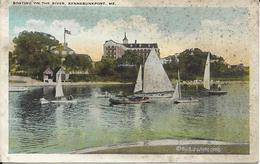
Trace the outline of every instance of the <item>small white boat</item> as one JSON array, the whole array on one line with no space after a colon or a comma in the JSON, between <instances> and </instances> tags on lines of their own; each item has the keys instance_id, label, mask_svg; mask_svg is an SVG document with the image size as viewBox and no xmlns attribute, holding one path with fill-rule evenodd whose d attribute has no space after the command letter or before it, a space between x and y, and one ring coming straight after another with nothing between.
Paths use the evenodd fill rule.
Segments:
<instances>
[{"instance_id":1,"label":"small white boat","mask_svg":"<svg viewBox=\"0 0 260 164\"><path fill-rule=\"evenodd\" d=\"M51 102L45 99L46 98L42 98L41 97L40 102L42 105L47 104L49 104Z\"/></svg>"},{"instance_id":2,"label":"small white boat","mask_svg":"<svg viewBox=\"0 0 260 164\"><path fill-rule=\"evenodd\" d=\"M106 91L105 93L101 94L96 93L95 96L97 98L111 98L112 97L111 93L110 93Z\"/></svg>"},{"instance_id":3,"label":"small white boat","mask_svg":"<svg viewBox=\"0 0 260 164\"><path fill-rule=\"evenodd\" d=\"M44 98L41 98L40 101L41 104L54 103L77 103L77 100L73 99L73 97L71 94L68 98L64 97L64 95L62 85L61 79L58 75L57 82L55 89L55 100L51 100L49 101Z\"/></svg>"},{"instance_id":4,"label":"small white boat","mask_svg":"<svg viewBox=\"0 0 260 164\"><path fill-rule=\"evenodd\" d=\"M9 90L9 92L23 92L28 90L28 88L24 87L10 87Z\"/></svg>"},{"instance_id":5,"label":"small white boat","mask_svg":"<svg viewBox=\"0 0 260 164\"><path fill-rule=\"evenodd\" d=\"M199 102L199 100L192 97L188 98L182 98L181 92L180 79L180 75L178 70L178 79L175 90L174 94L172 98L173 98L175 104L182 103L195 103Z\"/></svg>"},{"instance_id":6,"label":"small white boat","mask_svg":"<svg viewBox=\"0 0 260 164\"><path fill-rule=\"evenodd\" d=\"M203 87L206 89L202 92L204 92L208 95L210 96L211 95L224 95L228 93L225 91L221 91L221 87L220 86L219 90L212 90L210 84L210 53L208 53L208 54L205 67L204 74L203 83Z\"/></svg>"},{"instance_id":7,"label":"small white boat","mask_svg":"<svg viewBox=\"0 0 260 164\"><path fill-rule=\"evenodd\" d=\"M188 98L186 99L180 99L174 100L175 105L176 104L181 103L196 103L200 101L197 99L192 98Z\"/></svg>"}]
</instances>

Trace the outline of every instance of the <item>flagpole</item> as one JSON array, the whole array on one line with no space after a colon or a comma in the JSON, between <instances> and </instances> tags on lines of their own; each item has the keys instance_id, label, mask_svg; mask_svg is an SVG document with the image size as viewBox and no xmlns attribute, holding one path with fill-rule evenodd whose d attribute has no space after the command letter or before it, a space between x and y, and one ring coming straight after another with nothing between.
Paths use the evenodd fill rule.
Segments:
<instances>
[{"instance_id":1,"label":"flagpole","mask_svg":"<svg viewBox=\"0 0 260 164\"><path fill-rule=\"evenodd\" d=\"M66 37L65 39L66 31L65 33L66 29L65 27L64 30L64 49L66 45Z\"/></svg>"}]
</instances>

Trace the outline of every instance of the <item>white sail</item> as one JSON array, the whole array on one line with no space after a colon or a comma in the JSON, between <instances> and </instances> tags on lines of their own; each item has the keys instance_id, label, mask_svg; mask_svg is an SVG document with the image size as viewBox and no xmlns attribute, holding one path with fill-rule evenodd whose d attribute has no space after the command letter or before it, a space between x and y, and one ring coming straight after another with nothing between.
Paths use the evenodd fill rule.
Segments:
<instances>
[{"instance_id":1,"label":"white sail","mask_svg":"<svg viewBox=\"0 0 260 164\"><path fill-rule=\"evenodd\" d=\"M175 89L174 93L172 98L175 99L181 99L181 90L180 79L180 75L178 70L178 78Z\"/></svg>"},{"instance_id":2,"label":"white sail","mask_svg":"<svg viewBox=\"0 0 260 164\"><path fill-rule=\"evenodd\" d=\"M203 84L204 88L208 89L209 91L210 89L210 54L208 54L205 66L204 77Z\"/></svg>"},{"instance_id":3,"label":"white sail","mask_svg":"<svg viewBox=\"0 0 260 164\"><path fill-rule=\"evenodd\" d=\"M179 94L179 98L183 97L182 96L181 93L181 89L180 78L180 74L178 69L178 86Z\"/></svg>"},{"instance_id":4,"label":"white sail","mask_svg":"<svg viewBox=\"0 0 260 164\"><path fill-rule=\"evenodd\" d=\"M173 100L178 99L180 98L179 87L179 82L177 81L174 93L172 97L172 99L175 99Z\"/></svg>"},{"instance_id":5,"label":"white sail","mask_svg":"<svg viewBox=\"0 0 260 164\"><path fill-rule=\"evenodd\" d=\"M142 80L142 69L141 64L140 66L137 79L136 82L134 90L134 93L136 93L140 91L142 91L142 83L143 85Z\"/></svg>"},{"instance_id":6,"label":"white sail","mask_svg":"<svg viewBox=\"0 0 260 164\"><path fill-rule=\"evenodd\" d=\"M55 90L56 88L55 92L56 90L55 95L56 98L61 97L63 97L64 96L62 86L61 78L61 74L60 74L56 77L58 77L56 80L57 82Z\"/></svg>"},{"instance_id":7,"label":"white sail","mask_svg":"<svg viewBox=\"0 0 260 164\"><path fill-rule=\"evenodd\" d=\"M153 48L150 53L147 59L146 60L144 67L144 71L143 88L143 93L156 93L161 92L174 91L171 82L168 77L164 69L156 52L154 48Z\"/></svg>"}]
</instances>

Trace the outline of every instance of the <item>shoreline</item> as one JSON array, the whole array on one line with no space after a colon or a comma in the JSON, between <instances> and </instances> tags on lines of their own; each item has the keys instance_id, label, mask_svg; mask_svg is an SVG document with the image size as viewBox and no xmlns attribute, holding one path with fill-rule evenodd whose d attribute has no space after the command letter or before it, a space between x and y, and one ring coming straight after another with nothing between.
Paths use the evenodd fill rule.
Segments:
<instances>
[{"instance_id":1,"label":"shoreline","mask_svg":"<svg viewBox=\"0 0 260 164\"><path fill-rule=\"evenodd\" d=\"M95 153L99 154L103 153L108 154L115 154L119 153L124 154L122 153L129 154L142 153L146 154L150 153L159 154L163 154L172 153L181 154L190 153L188 154L197 153L210 154L210 153L214 154L218 154L225 153L223 154L231 153L240 154L244 154L248 153L249 147L249 143L235 143L222 141L210 140L190 140L166 139L161 140L156 140L140 141L131 143L127 143L114 145L97 147L87 148L71 152L71 154L95 154ZM237 149L231 151L232 147L236 147ZM214 151L210 152L211 148ZM218 148L215 151L214 148Z\"/></svg>"},{"instance_id":2,"label":"shoreline","mask_svg":"<svg viewBox=\"0 0 260 164\"><path fill-rule=\"evenodd\" d=\"M107 82L63 82L62 85L67 86L74 86L91 85L126 85L135 84L131 82L121 82L109 81ZM55 86L56 84L56 82L49 83L43 82L10 82L9 80L9 86L12 87L32 87L49 86ZM229 84L245 84L250 82L248 81L221 81L219 82L215 82L212 84L220 84L224 85ZM194 86L195 85L203 85L203 83L197 83L181 82L182 85Z\"/></svg>"},{"instance_id":3,"label":"shoreline","mask_svg":"<svg viewBox=\"0 0 260 164\"><path fill-rule=\"evenodd\" d=\"M67 86L72 86L89 85L128 85L133 83L130 82L125 82L127 83L121 82L63 82L62 85ZM17 82L9 82L9 86L14 87L31 87L48 86L55 86L56 84L56 82L49 83L41 82L26 83L25 81L25 83L19 82L21 83Z\"/></svg>"}]
</instances>

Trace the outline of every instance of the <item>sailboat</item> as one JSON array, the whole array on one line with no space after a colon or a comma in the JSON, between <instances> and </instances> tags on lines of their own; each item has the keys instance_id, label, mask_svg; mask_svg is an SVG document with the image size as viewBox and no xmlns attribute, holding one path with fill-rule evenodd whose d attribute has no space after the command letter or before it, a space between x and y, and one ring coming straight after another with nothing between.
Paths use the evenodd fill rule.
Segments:
<instances>
[{"instance_id":1,"label":"sailboat","mask_svg":"<svg viewBox=\"0 0 260 164\"><path fill-rule=\"evenodd\" d=\"M180 73L178 70L178 78L175 89L174 93L172 97L173 101L175 104L182 103L195 103L200 101L197 99L191 98L193 97L187 98L182 98L181 91L180 77Z\"/></svg>"},{"instance_id":2,"label":"sailboat","mask_svg":"<svg viewBox=\"0 0 260 164\"><path fill-rule=\"evenodd\" d=\"M140 96L139 96L133 95L135 96L130 96L124 97L122 96L112 97L108 100L113 104L136 104L145 103L149 103L150 101L148 97ZM142 67L140 66L138 76L137 78L137 82L134 89L134 92L140 92L142 87L142 76L141 71L142 73Z\"/></svg>"},{"instance_id":3,"label":"sailboat","mask_svg":"<svg viewBox=\"0 0 260 164\"><path fill-rule=\"evenodd\" d=\"M131 104L142 103L146 103L150 102L150 98L170 98L172 97L172 93L174 90L171 83L164 69L156 52L154 48L153 47L147 58L143 67L140 65L136 82L134 89L134 94L133 96L121 97L110 98L109 101L113 104Z\"/></svg>"},{"instance_id":4,"label":"sailboat","mask_svg":"<svg viewBox=\"0 0 260 164\"><path fill-rule=\"evenodd\" d=\"M178 70L178 79L176 85L175 91L172 98L174 101L174 103L178 104L179 103L195 103L200 101L197 99L192 98L194 97L186 98L182 98L181 90L180 79L180 74Z\"/></svg>"},{"instance_id":5,"label":"sailboat","mask_svg":"<svg viewBox=\"0 0 260 164\"><path fill-rule=\"evenodd\" d=\"M174 89L171 82L162 65L157 53L156 52L154 48L153 48L149 54L142 69L142 67L140 66L134 90L134 95L137 96L143 96L151 98L168 98L172 97L172 93L174 92Z\"/></svg>"},{"instance_id":6,"label":"sailboat","mask_svg":"<svg viewBox=\"0 0 260 164\"><path fill-rule=\"evenodd\" d=\"M209 95L223 95L228 93L226 91L216 90L212 90L210 84L210 53L208 53L208 54L205 66L204 77L203 82L203 86L206 90L204 91Z\"/></svg>"},{"instance_id":7,"label":"sailboat","mask_svg":"<svg viewBox=\"0 0 260 164\"><path fill-rule=\"evenodd\" d=\"M58 75L57 82L55 89L55 100L53 100L49 101L44 98L41 98L40 101L41 104L56 103L76 103L77 101L72 98L74 97L70 96L68 97L70 98L66 98L64 95L62 86L61 75Z\"/></svg>"}]
</instances>

